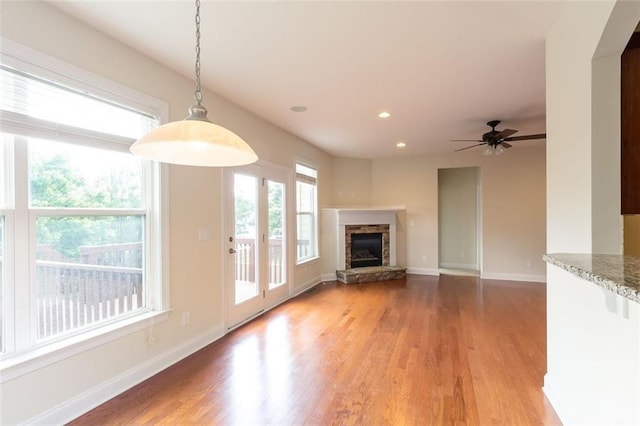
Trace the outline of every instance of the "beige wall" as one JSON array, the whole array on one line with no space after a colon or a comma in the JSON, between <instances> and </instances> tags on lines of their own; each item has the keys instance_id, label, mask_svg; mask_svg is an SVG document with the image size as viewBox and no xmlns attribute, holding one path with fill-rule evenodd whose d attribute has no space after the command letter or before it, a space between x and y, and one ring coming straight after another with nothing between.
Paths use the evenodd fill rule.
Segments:
<instances>
[{"instance_id":1,"label":"beige wall","mask_svg":"<svg viewBox=\"0 0 640 426\"><path fill-rule=\"evenodd\" d=\"M545 266L541 259L545 251L545 149L543 144L532 147L510 149L501 156L484 157L480 149L442 155L371 160L371 206L406 206L406 212L398 215L397 234L398 239L397 256L399 265L407 266L412 273L438 274L438 169L462 167L480 167L482 187L482 269L484 277L511 279L544 280ZM334 174L351 180L352 161L355 166L352 173L361 173L362 160L341 159L334 163ZM325 259L323 263L323 273L335 272L334 264ZM340 205L334 193L333 205ZM532 267L527 266L528 261L532 261Z\"/></svg>"},{"instance_id":2,"label":"beige wall","mask_svg":"<svg viewBox=\"0 0 640 426\"><path fill-rule=\"evenodd\" d=\"M347 206L351 207L372 205L371 194L371 160L335 158L333 162L334 168L334 178L332 198L334 207L340 207Z\"/></svg>"},{"instance_id":3,"label":"beige wall","mask_svg":"<svg viewBox=\"0 0 640 426\"><path fill-rule=\"evenodd\" d=\"M380 205L406 205L406 217L399 227L405 242L404 258L398 258L410 268L428 273L438 269L438 169L457 167L480 167L482 187L482 273L484 277L512 279L544 280L545 269L540 257L544 254L545 240L545 188L544 145L536 148L512 148L501 156L484 157L478 149L438 156L398 159L375 160L373 164L373 201ZM530 259L532 267L526 267ZM422 260L426 254L427 262Z\"/></svg>"},{"instance_id":4,"label":"beige wall","mask_svg":"<svg viewBox=\"0 0 640 426\"><path fill-rule=\"evenodd\" d=\"M480 174L478 168L447 168L438 170L438 211L439 225L438 229L439 251L439 267L450 268L477 269L479 265L477 256L478 240L478 210L477 205Z\"/></svg>"},{"instance_id":5,"label":"beige wall","mask_svg":"<svg viewBox=\"0 0 640 426\"><path fill-rule=\"evenodd\" d=\"M153 368L179 353L193 350L221 336L224 331L223 276L223 246L222 173L220 169L170 166L170 292L172 312L167 321L39 369L1 384L2 409L0 423L13 424L26 421L51 409L68 404L58 415L83 409L94 400L112 396L136 380L154 372ZM183 119L192 100L193 82L127 47L73 19L42 2L3 2L0 26L2 36L167 102L170 108L170 120ZM232 129L249 141L262 160L292 168L296 158L303 158L317 165L321 179L319 186L319 204L325 207L332 193L332 158L325 153L206 90L203 101L215 121ZM320 264L317 260L295 270L295 293L320 280ZM213 239L199 242L196 232L203 228L212 230ZM180 320L184 311L190 311L190 325L183 327ZM151 332L154 338L154 344L148 344Z\"/></svg>"}]
</instances>

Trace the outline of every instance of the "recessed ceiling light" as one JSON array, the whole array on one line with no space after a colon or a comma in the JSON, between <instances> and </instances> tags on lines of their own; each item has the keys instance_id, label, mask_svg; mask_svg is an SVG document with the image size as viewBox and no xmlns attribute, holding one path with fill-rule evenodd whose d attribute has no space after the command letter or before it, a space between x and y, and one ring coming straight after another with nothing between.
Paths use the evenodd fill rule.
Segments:
<instances>
[{"instance_id":1,"label":"recessed ceiling light","mask_svg":"<svg viewBox=\"0 0 640 426\"><path fill-rule=\"evenodd\" d=\"M404 142L399 142L395 145L397 146L395 147L402 148L406 147L406 143Z\"/></svg>"},{"instance_id":2,"label":"recessed ceiling light","mask_svg":"<svg viewBox=\"0 0 640 426\"><path fill-rule=\"evenodd\" d=\"M308 108L305 106L299 105L297 106L292 106L290 109L291 111L296 112L303 112L307 111Z\"/></svg>"},{"instance_id":3,"label":"recessed ceiling light","mask_svg":"<svg viewBox=\"0 0 640 426\"><path fill-rule=\"evenodd\" d=\"M387 111L383 111L378 114L378 117L384 119L389 118L391 115L391 113Z\"/></svg>"}]
</instances>

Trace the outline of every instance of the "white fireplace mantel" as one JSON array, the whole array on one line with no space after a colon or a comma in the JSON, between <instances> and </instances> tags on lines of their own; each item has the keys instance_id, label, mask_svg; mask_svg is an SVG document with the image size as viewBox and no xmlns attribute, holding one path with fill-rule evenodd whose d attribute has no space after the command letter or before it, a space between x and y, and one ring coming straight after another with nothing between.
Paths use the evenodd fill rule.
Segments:
<instances>
[{"instance_id":1,"label":"white fireplace mantel","mask_svg":"<svg viewBox=\"0 0 640 426\"><path fill-rule=\"evenodd\" d=\"M393 206L389 207L363 207L326 209L335 211L337 228L336 230L337 254L337 270L344 270L346 265L345 246L345 227L348 225L389 225L389 248L390 266L396 266L396 223L397 213L405 210L405 206Z\"/></svg>"}]
</instances>

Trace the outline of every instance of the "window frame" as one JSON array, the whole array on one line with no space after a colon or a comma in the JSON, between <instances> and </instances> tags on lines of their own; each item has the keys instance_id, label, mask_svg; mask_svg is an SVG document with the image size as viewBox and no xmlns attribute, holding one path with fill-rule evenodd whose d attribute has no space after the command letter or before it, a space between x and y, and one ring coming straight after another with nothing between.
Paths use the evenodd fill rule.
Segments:
<instances>
[{"instance_id":1,"label":"window frame","mask_svg":"<svg viewBox=\"0 0 640 426\"><path fill-rule=\"evenodd\" d=\"M319 259L318 224L318 217L319 213L318 196L319 168L312 162L302 159L296 159L294 165L295 195L296 229L296 239L295 243L296 251L296 266L302 265ZM312 210L310 211L300 211L298 208L299 202L298 185L300 182L309 184L311 183L298 179L298 165L314 170L316 174L315 178L309 176L310 179L315 179ZM297 249L299 237L298 232L299 222L300 216L311 216L312 222L312 240L310 244L312 252L309 256L303 258L299 258Z\"/></svg>"},{"instance_id":2,"label":"window frame","mask_svg":"<svg viewBox=\"0 0 640 426\"><path fill-rule=\"evenodd\" d=\"M18 280L27 280L29 293L34 288L33 259L17 264L16 253L20 250L32 251L35 244L35 218L40 215L49 216L64 216L81 214L83 209L28 208L18 215L16 208L18 203L11 203L12 197L28 196L23 194L8 194L8 200L0 200L0 215L5 216L5 263L3 271L6 282L5 316L12 321L5 321L3 333L5 352L0 355L0 384L74 355L151 326L168 318L170 310L169 289L169 267L165 257L169 246L168 217L169 209L168 188L169 170L167 166L144 159L143 172L147 185L144 191L145 205L143 209L111 209L114 215L120 215L127 212L146 216L144 237L145 251L144 265L146 309L134 315L122 317L82 329L77 332L38 342L35 324L23 326L29 333L18 332L16 325L21 320L36 321L32 311L34 302L29 299L29 309L16 309L25 301L16 299L21 296L16 294ZM85 70L0 36L0 63L92 94L159 118L159 124L166 122L168 115L167 103ZM6 173L15 178L17 182L4 182L7 188L29 183L18 181L28 177L19 175L27 171L13 170L13 163L8 164L7 155L1 155L0 160L4 162ZM28 241L20 242L16 237L16 228L27 226ZM23 153L11 152L11 156L26 155L26 146ZM34 134L33 137L42 138L42 134ZM21 310L31 312L20 315ZM85 213L94 210L84 209ZM27 244L19 249L20 244Z\"/></svg>"}]
</instances>

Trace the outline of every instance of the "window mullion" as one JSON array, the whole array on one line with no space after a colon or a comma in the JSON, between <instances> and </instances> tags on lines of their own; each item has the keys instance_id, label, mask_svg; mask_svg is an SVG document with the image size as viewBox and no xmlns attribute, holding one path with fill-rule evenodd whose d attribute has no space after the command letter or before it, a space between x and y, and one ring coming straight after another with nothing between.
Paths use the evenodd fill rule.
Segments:
<instances>
[{"instance_id":1,"label":"window mullion","mask_svg":"<svg viewBox=\"0 0 640 426\"><path fill-rule=\"evenodd\" d=\"M35 308L31 302L31 294L33 286L31 274L34 253L30 252L30 247L35 244L32 240L29 230L32 225L28 209L28 148L26 139L21 137L15 137L14 148L14 171L15 203L14 226L14 286L13 290L14 298L14 333L15 351L19 352L27 349L35 342L34 322ZM27 258L30 262L24 262Z\"/></svg>"}]
</instances>

